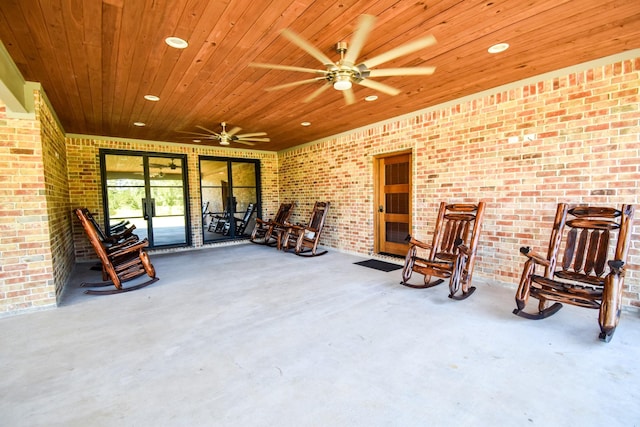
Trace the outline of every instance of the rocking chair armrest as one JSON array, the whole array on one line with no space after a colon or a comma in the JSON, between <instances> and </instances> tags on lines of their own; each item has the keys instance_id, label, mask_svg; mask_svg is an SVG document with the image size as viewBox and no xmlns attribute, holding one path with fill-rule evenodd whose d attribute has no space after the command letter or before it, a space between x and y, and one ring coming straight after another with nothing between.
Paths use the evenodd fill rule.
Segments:
<instances>
[{"instance_id":1,"label":"rocking chair armrest","mask_svg":"<svg viewBox=\"0 0 640 427\"><path fill-rule=\"evenodd\" d=\"M109 246L107 246L107 251L108 253L112 253L137 242L139 240L137 236L132 235L126 239L118 243L113 244Z\"/></svg>"},{"instance_id":2,"label":"rocking chair armrest","mask_svg":"<svg viewBox=\"0 0 640 427\"><path fill-rule=\"evenodd\" d=\"M118 257L141 249L147 247L149 243L146 238L136 242L118 249L118 250L109 253L109 257Z\"/></svg>"},{"instance_id":3,"label":"rocking chair armrest","mask_svg":"<svg viewBox=\"0 0 640 427\"><path fill-rule=\"evenodd\" d=\"M458 251L465 256L468 257L471 255L471 251L469 247L463 244L459 244L457 247Z\"/></svg>"},{"instance_id":4,"label":"rocking chair armrest","mask_svg":"<svg viewBox=\"0 0 640 427\"><path fill-rule=\"evenodd\" d=\"M521 247L520 252L528 258L533 260L535 263L546 267L550 266L550 261L545 258L539 254L532 252L530 247Z\"/></svg>"},{"instance_id":5,"label":"rocking chair armrest","mask_svg":"<svg viewBox=\"0 0 640 427\"><path fill-rule=\"evenodd\" d=\"M272 221L271 219L267 220L264 220L260 218L255 218L255 222L258 224L264 225L268 225L272 223Z\"/></svg>"},{"instance_id":6,"label":"rocking chair armrest","mask_svg":"<svg viewBox=\"0 0 640 427\"><path fill-rule=\"evenodd\" d=\"M288 228L297 233L301 231L303 231L307 228L304 225L298 224L285 223L284 225Z\"/></svg>"},{"instance_id":7,"label":"rocking chair armrest","mask_svg":"<svg viewBox=\"0 0 640 427\"><path fill-rule=\"evenodd\" d=\"M408 236L408 241L410 245L413 245L421 248L424 249L430 250L432 247L432 245L428 243L418 240L410 236Z\"/></svg>"}]
</instances>

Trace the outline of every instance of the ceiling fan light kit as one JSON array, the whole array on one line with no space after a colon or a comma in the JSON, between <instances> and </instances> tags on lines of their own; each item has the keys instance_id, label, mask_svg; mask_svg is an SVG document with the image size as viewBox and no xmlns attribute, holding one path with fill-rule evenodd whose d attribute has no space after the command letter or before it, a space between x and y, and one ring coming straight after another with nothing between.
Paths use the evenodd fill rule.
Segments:
<instances>
[{"instance_id":1,"label":"ceiling fan light kit","mask_svg":"<svg viewBox=\"0 0 640 427\"><path fill-rule=\"evenodd\" d=\"M370 79L375 77L430 75L436 71L434 66L419 67L373 69L377 66L435 44L437 40L431 35L427 35L359 63L357 61L365 42L375 23L376 17L369 15L361 15L358 24L351 41L351 47L347 50L347 43L343 41L337 43L336 50L340 55L340 61L334 62L319 49L301 36L289 29L283 30L281 34L324 65L325 70L276 64L262 63L250 63L252 67L277 70L312 73L321 76L275 86L265 89L270 91L283 89L320 81L325 83L302 101L309 102L316 98L329 87L342 92L347 105L354 103L355 99L352 88L354 83L383 93L392 96L399 94L401 90Z\"/></svg>"}]
</instances>

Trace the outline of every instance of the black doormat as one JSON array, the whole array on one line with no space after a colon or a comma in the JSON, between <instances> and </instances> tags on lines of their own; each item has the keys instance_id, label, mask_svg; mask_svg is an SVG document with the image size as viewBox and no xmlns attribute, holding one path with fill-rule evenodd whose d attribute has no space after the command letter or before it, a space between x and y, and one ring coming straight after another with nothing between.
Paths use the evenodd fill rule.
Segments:
<instances>
[{"instance_id":1,"label":"black doormat","mask_svg":"<svg viewBox=\"0 0 640 427\"><path fill-rule=\"evenodd\" d=\"M382 271L388 272L401 269L403 268L403 266L374 259L371 259L363 261L353 263L355 264Z\"/></svg>"}]
</instances>

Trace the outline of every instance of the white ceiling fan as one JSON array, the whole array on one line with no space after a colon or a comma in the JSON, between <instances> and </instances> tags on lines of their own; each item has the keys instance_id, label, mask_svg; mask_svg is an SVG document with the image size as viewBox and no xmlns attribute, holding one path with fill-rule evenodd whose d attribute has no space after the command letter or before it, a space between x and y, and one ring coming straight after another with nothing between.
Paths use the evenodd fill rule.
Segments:
<instances>
[{"instance_id":1,"label":"white ceiling fan","mask_svg":"<svg viewBox=\"0 0 640 427\"><path fill-rule=\"evenodd\" d=\"M219 141L219 145L228 146L232 143L236 143L253 146L257 142L269 142L270 138L258 138L268 134L265 132L255 132L253 133L237 134L243 129L239 127L233 127L230 131L226 132L226 122L221 122L222 132L217 132L196 124L197 129L198 128L208 133L181 131L177 132L192 135L187 138L202 140L210 140Z\"/></svg>"},{"instance_id":2,"label":"white ceiling fan","mask_svg":"<svg viewBox=\"0 0 640 427\"><path fill-rule=\"evenodd\" d=\"M314 78L282 84L265 89L271 91L322 81L325 83L302 101L310 102L330 87L342 92L347 105L356 102L352 87L354 83L392 96L401 93L399 89L370 79L373 78L391 76L402 76L431 75L436 70L434 66L398 68L372 69L376 66L435 44L436 40L432 35L428 35L402 45L372 58L357 63L358 57L370 32L374 26L376 18L370 15L361 15L349 48L346 42L338 42L336 49L340 56L338 63L333 61L321 51L299 35L289 29L282 30L282 35L315 58L325 66L325 70L266 63L250 63L251 67L270 69L312 73L320 75Z\"/></svg>"}]
</instances>

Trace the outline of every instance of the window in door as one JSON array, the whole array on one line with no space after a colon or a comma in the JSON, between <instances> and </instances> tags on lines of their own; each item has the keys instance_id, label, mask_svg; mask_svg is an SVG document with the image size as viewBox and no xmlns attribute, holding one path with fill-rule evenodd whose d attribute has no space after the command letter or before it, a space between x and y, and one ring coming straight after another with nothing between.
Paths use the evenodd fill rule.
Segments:
<instances>
[{"instance_id":1,"label":"window in door","mask_svg":"<svg viewBox=\"0 0 640 427\"><path fill-rule=\"evenodd\" d=\"M260 167L259 160L212 157L202 156L200 160L201 193L203 208L203 242L209 242L247 238L251 232L255 223L255 218L260 209Z\"/></svg>"}]
</instances>

